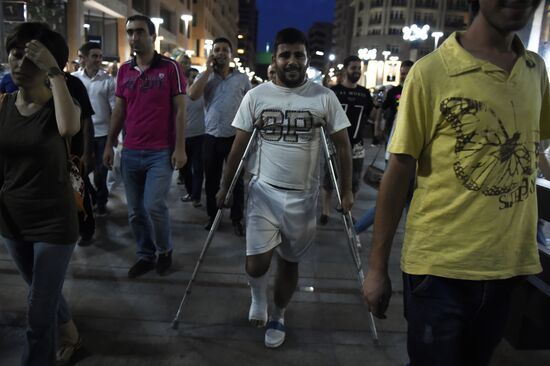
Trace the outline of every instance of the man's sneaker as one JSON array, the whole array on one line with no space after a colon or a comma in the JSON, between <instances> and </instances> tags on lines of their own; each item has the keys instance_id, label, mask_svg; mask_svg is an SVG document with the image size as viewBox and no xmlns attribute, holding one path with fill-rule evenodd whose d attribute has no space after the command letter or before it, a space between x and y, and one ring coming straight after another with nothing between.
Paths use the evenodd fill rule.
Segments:
<instances>
[{"instance_id":1,"label":"man's sneaker","mask_svg":"<svg viewBox=\"0 0 550 366\"><path fill-rule=\"evenodd\" d=\"M186 195L181 197L180 200L183 202L190 202L194 200L192 198L191 195L188 194Z\"/></svg>"},{"instance_id":2,"label":"man's sneaker","mask_svg":"<svg viewBox=\"0 0 550 366\"><path fill-rule=\"evenodd\" d=\"M201 201L199 200L195 201L193 201L193 207L198 208L202 206Z\"/></svg>"},{"instance_id":3,"label":"man's sneaker","mask_svg":"<svg viewBox=\"0 0 550 366\"><path fill-rule=\"evenodd\" d=\"M172 251L168 251L170 252L163 253L158 255L158 257L156 265L156 270L157 274L162 275L166 275L172 263Z\"/></svg>"},{"instance_id":4,"label":"man's sneaker","mask_svg":"<svg viewBox=\"0 0 550 366\"><path fill-rule=\"evenodd\" d=\"M155 269L155 263L152 261L148 261L141 259L140 259L129 269L128 273L128 277L131 278L135 278L144 274L154 269Z\"/></svg>"},{"instance_id":5,"label":"man's sneaker","mask_svg":"<svg viewBox=\"0 0 550 366\"><path fill-rule=\"evenodd\" d=\"M80 335L75 343L61 343L56 353L56 366L63 366L72 364L71 360L72 360L75 355L79 350L82 346L82 341Z\"/></svg>"},{"instance_id":6,"label":"man's sneaker","mask_svg":"<svg viewBox=\"0 0 550 366\"><path fill-rule=\"evenodd\" d=\"M233 221L234 234L241 237L245 235L244 227L243 226L240 220L237 220Z\"/></svg>"},{"instance_id":7,"label":"man's sneaker","mask_svg":"<svg viewBox=\"0 0 550 366\"><path fill-rule=\"evenodd\" d=\"M323 213L320 217L320 224L324 226L325 225L327 224L329 219L328 215L324 214Z\"/></svg>"},{"instance_id":8,"label":"man's sneaker","mask_svg":"<svg viewBox=\"0 0 550 366\"><path fill-rule=\"evenodd\" d=\"M275 320L271 319L267 325L264 342L266 347L271 348L276 348L282 345L285 339L286 329L284 323L284 319L279 319Z\"/></svg>"}]
</instances>

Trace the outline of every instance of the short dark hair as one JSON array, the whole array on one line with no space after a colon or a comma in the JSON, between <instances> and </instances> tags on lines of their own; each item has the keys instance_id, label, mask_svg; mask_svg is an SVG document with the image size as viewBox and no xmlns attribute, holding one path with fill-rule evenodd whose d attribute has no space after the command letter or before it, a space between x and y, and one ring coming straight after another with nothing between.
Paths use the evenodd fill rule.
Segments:
<instances>
[{"instance_id":1,"label":"short dark hair","mask_svg":"<svg viewBox=\"0 0 550 366\"><path fill-rule=\"evenodd\" d=\"M412 67L414 63L413 61L409 60L404 60L403 62L402 60L401 67Z\"/></svg>"},{"instance_id":2,"label":"short dark hair","mask_svg":"<svg viewBox=\"0 0 550 366\"><path fill-rule=\"evenodd\" d=\"M18 25L9 33L6 39L5 48L7 53L20 44L24 44L32 40L37 40L43 44L50 52L56 61L60 69L64 68L68 60L69 51L65 39L58 33L52 30L48 24L37 22L26 22Z\"/></svg>"},{"instance_id":3,"label":"short dark hair","mask_svg":"<svg viewBox=\"0 0 550 366\"><path fill-rule=\"evenodd\" d=\"M470 24L479 12L480 7L479 2L479 0L470 0L469 3L470 20Z\"/></svg>"},{"instance_id":4,"label":"short dark hair","mask_svg":"<svg viewBox=\"0 0 550 366\"><path fill-rule=\"evenodd\" d=\"M361 60L358 56L354 55L349 55L351 56L346 57L343 62L343 67L346 68L347 68L350 63L353 62L361 62Z\"/></svg>"},{"instance_id":5,"label":"short dark hair","mask_svg":"<svg viewBox=\"0 0 550 366\"><path fill-rule=\"evenodd\" d=\"M100 43L96 42L85 42L79 49L79 50L84 56L88 56L89 55L89 51L93 49L97 49L101 50L102 48Z\"/></svg>"},{"instance_id":6,"label":"short dark hair","mask_svg":"<svg viewBox=\"0 0 550 366\"><path fill-rule=\"evenodd\" d=\"M151 35L156 34L155 26L151 19L151 18L148 17L144 15L137 14L131 16L127 18L126 24L133 21L142 21L146 22L148 27L149 33Z\"/></svg>"},{"instance_id":7,"label":"short dark hair","mask_svg":"<svg viewBox=\"0 0 550 366\"><path fill-rule=\"evenodd\" d=\"M229 45L231 52L233 52L232 43L227 38L223 37L218 37L214 39L213 44L213 45L217 43L225 43Z\"/></svg>"},{"instance_id":8,"label":"short dark hair","mask_svg":"<svg viewBox=\"0 0 550 366\"><path fill-rule=\"evenodd\" d=\"M303 32L295 28L286 28L281 30L276 34L274 42L273 51L273 55L276 55L279 44L304 44L307 53L309 53L307 38Z\"/></svg>"},{"instance_id":9,"label":"short dark hair","mask_svg":"<svg viewBox=\"0 0 550 366\"><path fill-rule=\"evenodd\" d=\"M188 77L192 74L190 73L193 72L199 73L199 70L195 68L192 67L184 71L184 74L186 78L190 78Z\"/></svg>"}]
</instances>

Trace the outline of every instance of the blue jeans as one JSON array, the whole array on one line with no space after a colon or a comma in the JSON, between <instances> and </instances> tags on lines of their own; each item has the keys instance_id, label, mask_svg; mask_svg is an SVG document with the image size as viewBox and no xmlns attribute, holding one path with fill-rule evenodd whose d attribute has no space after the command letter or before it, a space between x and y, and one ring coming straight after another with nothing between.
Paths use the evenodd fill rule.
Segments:
<instances>
[{"instance_id":1,"label":"blue jeans","mask_svg":"<svg viewBox=\"0 0 550 366\"><path fill-rule=\"evenodd\" d=\"M94 174L94 183L97 189L96 194L95 192L96 198L95 202L96 202L98 206L105 206L107 202L108 198L107 179L108 170L103 163L103 154L105 147L107 136L103 136L94 138L95 169Z\"/></svg>"},{"instance_id":2,"label":"blue jeans","mask_svg":"<svg viewBox=\"0 0 550 366\"><path fill-rule=\"evenodd\" d=\"M154 261L156 257L156 250L160 255L172 250L169 213L166 202L171 183L173 172L171 161L172 150L131 150L123 149L121 157L121 172L126 192L129 222L137 242L137 253L139 260Z\"/></svg>"},{"instance_id":3,"label":"blue jeans","mask_svg":"<svg viewBox=\"0 0 550 366\"><path fill-rule=\"evenodd\" d=\"M367 210L355 224L355 229L358 234L366 230L371 226L373 225L375 216L376 206L367 209Z\"/></svg>"},{"instance_id":4,"label":"blue jeans","mask_svg":"<svg viewBox=\"0 0 550 366\"><path fill-rule=\"evenodd\" d=\"M503 336L509 309L510 296L515 286L519 281L518 277L509 279L478 281L451 279L433 276L411 275L403 273L405 314L408 324L408 332L407 347L411 366L484 366L489 365L493 352Z\"/></svg>"},{"instance_id":5,"label":"blue jeans","mask_svg":"<svg viewBox=\"0 0 550 366\"><path fill-rule=\"evenodd\" d=\"M27 314L28 322L22 359L22 365L27 366L33 365L42 366L55 364L57 328L58 324L63 324L71 320L71 314L68 306L62 295L62 289L67 268L75 245L17 241L3 238L7 248L25 282L29 285L28 306Z\"/></svg>"}]
</instances>

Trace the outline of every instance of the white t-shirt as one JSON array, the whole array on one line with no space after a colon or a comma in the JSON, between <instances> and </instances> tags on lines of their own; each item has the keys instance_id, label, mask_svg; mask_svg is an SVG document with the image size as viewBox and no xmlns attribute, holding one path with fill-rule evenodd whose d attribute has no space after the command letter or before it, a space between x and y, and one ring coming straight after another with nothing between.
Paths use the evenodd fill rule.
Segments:
<instances>
[{"instance_id":1,"label":"white t-shirt","mask_svg":"<svg viewBox=\"0 0 550 366\"><path fill-rule=\"evenodd\" d=\"M331 90L307 80L302 86L294 88L281 87L270 82L262 84L246 93L231 126L251 133L255 121L262 115L265 124L259 131L255 149L249 159L247 168L249 172L268 183L279 187L302 190L317 189L319 182L319 159L321 151L320 128L313 126L313 116L319 117L326 121L326 131L329 135L348 127L350 123L337 98Z\"/></svg>"}]
</instances>

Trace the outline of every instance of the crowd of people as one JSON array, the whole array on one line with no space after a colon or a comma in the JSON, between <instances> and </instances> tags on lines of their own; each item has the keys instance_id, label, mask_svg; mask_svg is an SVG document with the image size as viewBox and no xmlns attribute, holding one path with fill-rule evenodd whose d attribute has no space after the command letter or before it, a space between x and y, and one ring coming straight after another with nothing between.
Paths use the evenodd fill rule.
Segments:
<instances>
[{"instance_id":1,"label":"crowd of people","mask_svg":"<svg viewBox=\"0 0 550 366\"><path fill-rule=\"evenodd\" d=\"M357 232L375 224L363 294L372 314L384 319L393 289L388 275L388 260L394 235L404 208L408 207L402 258L405 316L408 323L408 352L411 365L488 365L493 351L502 337L511 293L523 276L541 272L536 243L537 227L536 196L529 188L536 177L539 159L544 172L548 165L539 142L550 137L550 87L543 59L524 48L515 31L523 28L539 2L511 10L493 0L471 2L473 21L467 30L451 34L436 51L415 63L404 61L401 67L402 85L390 89L383 104L376 107L369 90L359 85L362 61L354 55L343 60L341 83L331 89L308 80L309 51L306 36L296 28L284 28L276 34L267 82L253 88L247 76L232 68L233 46L229 38L216 38L202 74L192 67L189 58L171 59L155 52L155 25L147 16L135 15L126 20L126 35L134 57L121 64L115 80L102 66L101 44L87 42L79 48L80 70L65 73L69 50L63 38L43 23L22 23L6 39L11 84L0 99L0 235L29 289L26 336L21 365L66 365L82 343L61 290L75 244L86 246L94 239L95 217L108 215L109 181L118 145L122 144L119 167L127 201L128 222L136 242L136 261L128 270L129 279L154 271L163 276L171 273L173 244L167 199L175 171L188 193L180 199L200 209L204 182L207 230L211 230L217 211L224 206L229 186L248 147L252 146L246 160L247 185L245 202L245 171L238 177L233 194L230 217L234 233L246 240L245 269L252 294L248 317L252 326L265 328L265 347L276 348L284 344L286 333L285 313L297 286L300 262L314 242L317 220L322 226L329 221L332 184L322 172L321 132L325 130L333 145L343 212L351 211L359 187L365 157L364 130L374 115L376 136L388 142L387 166L375 206L356 222ZM79 211L68 161L70 156L80 156L83 206ZM268 272L274 255L277 265L271 305L268 300ZM317 201L322 201L322 215L317 219Z\"/></svg>"}]
</instances>

